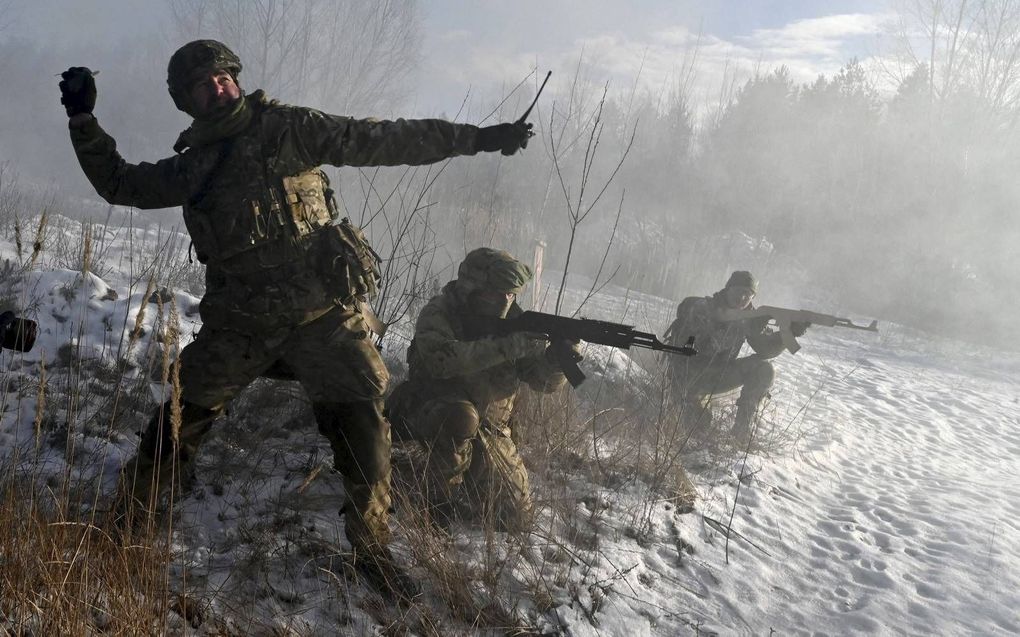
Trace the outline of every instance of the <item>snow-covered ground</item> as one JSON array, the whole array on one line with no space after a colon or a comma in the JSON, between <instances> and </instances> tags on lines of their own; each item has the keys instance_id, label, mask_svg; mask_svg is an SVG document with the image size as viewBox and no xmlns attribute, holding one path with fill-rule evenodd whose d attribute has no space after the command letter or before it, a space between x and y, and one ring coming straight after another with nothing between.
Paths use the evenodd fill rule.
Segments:
<instances>
[{"instance_id":1,"label":"snow-covered ground","mask_svg":"<svg viewBox=\"0 0 1020 637\"><path fill-rule=\"evenodd\" d=\"M557 474L535 479L535 491L568 489L558 506L583 522L568 532L545 510L535 535L522 541L457 527L447 558L466 570L494 562L492 556L517 555L502 578L502 602L546 634L581 635L781 634L1002 635L1020 633L1020 470L1020 356L925 336L901 327L880 324L881 335L815 327L803 339L801 353L782 356L762 439L800 437L777 454L743 456L736 450L693 469L699 497L695 512L679 515L672 501L653 495L640 479L594 482L582 467L561 466ZM331 457L295 387L270 385L261 383L242 397L248 418L230 417L216 427L199 460L199 488L180 507L173 537L175 574L187 573L188 592L210 603L211 614L227 618L243 609L259 626L302 634L372 634L399 617L416 633L438 624L441 634L475 634L468 622L447 617L424 568L415 568L427 591L418 609L400 610L347 579L336 557L345 548L337 510L344 499L338 475L326 470ZM163 322L144 288L116 269L101 278L67 270L29 272L18 299L41 327L40 339L31 355L0 354L2 411L0 457L10 459L18 446L34 445L35 395L25 389L40 372L41 357L57 390L69 360L94 359L87 373L105 369L143 383L157 371ZM41 463L58 476L70 458L82 476L102 474L106 490L112 489L115 472L136 441L132 433L156 402L151 397L112 431L86 425L69 433L87 453L68 455L64 444L47 450ZM582 314L627 322L661 334L677 302L606 288ZM196 298L178 290L174 295L185 343L197 325ZM591 348L586 372L611 363L619 374L629 359ZM398 512L396 552L405 558L417 555L416 535L403 529ZM123 237L107 246L106 263L125 263ZM148 308L138 338L129 336L142 306ZM91 403L75 406L77 420L87 423ZM179 624L181 632L208 633L211 623L195 628ZM47 400L66 418L68 411L53 394ZM14 246L0 242L0 257L12 257ZM549 578L544 588L534 586L539 575Z\"/></svg>"}]
</instances>

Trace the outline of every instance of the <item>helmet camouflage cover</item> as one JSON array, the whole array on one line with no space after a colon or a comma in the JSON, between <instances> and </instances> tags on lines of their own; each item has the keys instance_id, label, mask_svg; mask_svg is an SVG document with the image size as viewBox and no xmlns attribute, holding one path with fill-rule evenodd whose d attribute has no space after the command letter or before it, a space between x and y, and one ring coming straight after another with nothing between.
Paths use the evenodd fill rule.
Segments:
<instances>
[{"instance_id":1,"label":"helmet camouflage cover","mask_svg":"<svg viewBox=\"0 0 1020 637\"><path fill-rule=\"evenodd\" d=\"M745 287L755 292L758 290L758 281L750 271L734 271L730 276L725 285L726 288L733 287Z\"/></svg>"},{"instance_id":2,"label":"helmet camouflage cover","mask_svg":"<svg viewBox=\"0 0 1020 637\"><path fill-rule=\"evenodd\" d=\"M487 248L479 248L469 252L458 268L457 286L464 293L484 289L495 290L501 292L519 294L532 278L531 268L517 260L509 252Z\"/></svg>"},{"instance_id":3,"label":"helmet camouflage cover","mask_svg":"<svg viewBox=\"0 0 1020 637\"><path fill-rule=\"evenodd\" d=\"M225 70L236 80L242 69L242 65L237 55L223 43L213 40L197 40L185 44L172 55L168 65L167 83L169 92L177 108L192 115L190 100L190 90L192 85L202 74L212 70Z\"/></svg>"}]
</instances>

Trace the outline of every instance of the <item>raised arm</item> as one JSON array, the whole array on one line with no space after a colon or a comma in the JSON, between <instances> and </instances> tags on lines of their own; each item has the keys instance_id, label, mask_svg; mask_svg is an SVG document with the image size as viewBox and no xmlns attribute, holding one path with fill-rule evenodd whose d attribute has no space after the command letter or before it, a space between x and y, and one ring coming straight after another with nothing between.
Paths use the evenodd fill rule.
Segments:
<instances>
[{"instance_id":1,"label":"raised arm","mask_svg":"<svg viewBox=\"0 0 1020 637\"><path fill-rule=\"evenodd\" d=\"M155 163L129 164L118 153L114 139L103 130L92 113L95 103L96 91L93 73L85 67L72 67L62 74L60 85L62 100L68 115L71 141L80 164L87 177L100 195L111 204L128 205L147 209L173 207L183 204L187 196L187 189L178 157L168 158Z\"/></svg>"},{"instance_id":2,"label":"raised arm","mask_svg":"<svg viewBox=\"0 0 1020 637\"><path fill-rule=\"evenodd\" d=\"M154 163L130 164L124 160L117 150L115 140L102 129L95 118L90 116L77 126L71 123L70 131L71 141L80 164L86 176L101 197L111 204L133 206L143 209L168 208L184 204L187 196L186 182L180 169L178 157L167 158Z\"/></svg>"}]
</instances>

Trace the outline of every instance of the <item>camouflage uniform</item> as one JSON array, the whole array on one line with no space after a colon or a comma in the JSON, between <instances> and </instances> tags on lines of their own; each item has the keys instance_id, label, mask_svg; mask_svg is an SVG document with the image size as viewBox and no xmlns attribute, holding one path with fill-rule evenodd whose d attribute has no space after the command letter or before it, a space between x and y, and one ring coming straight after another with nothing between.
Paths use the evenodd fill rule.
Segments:
<instances>
[{"instance_id":1,"label":"camouflage uniform","mask_svg":"<svg viewBox=\"0 0 1020 637\"><path fill-rule=\"evenodd\" d=\"M353 166L419 165L478 152L478 127L437 120L358 120L267 100L260 90L237 101L233 114L218 127L197 119L176 144L177 155L152 163L128 164L117 151L115 142L93 118L71 122L70 136L82 168L94 187L109 203L148 209L181 206L198 259L206 265L206 292L199 306L203 323L197 338L181 352L183 418L178 444L180 462L187 467L214 419L245 386L281 362L291 371L310 397L320 432L329 440L348 495L346 534L354 546L383 546L388 540L390 428L381 411L389 374L372 342L363 303L376 284L375 258L359 229L339 219L327 178L318 165ZM144 435L138 456L125 470L135 481L134 498L148 507L169 482L171 442L166 405L155 414ZM223 44L198 40L182 47L170 61L168 84L176 105L190 113L187 87L196 70L228 70L236 80L241 63Z\"/></svg>"},{"instance_id":2,"label":"camouflage uniform","mask_svg":"<svg viewBox=\"0 0 1020 637\"><path fill-rule=\"evenodd\" d=\"M719 311L725 307L725 289L709 297L687 297L678 305L676 319L667 332L666 340L674 344L683 344L689 336L694 336L699 355L692 357L669 357L668 361L673 391L687 413L690 427L704 429L711 419L711 402L714 396L740 388L733 431L736 439L745 441L750 433L752 420L774 379L774 369L770 361L784 349L779 334L767 329L767 319L752 319L726 322L718 318ZM746 341L756 353L745 357L738 357L742 347Z\"/></svg>"},{"instance_id":3,"label":"camouflage uniform","mask_svg":"<svg viewBox=\"0 0 1020 637\"><path fill-rule=\"evenodd\" d=\"M472 317L476 315L468 300L472 291L481 287L517 293L531 277L530 271L506 253L481 248L469 254L459 269L458 279L447 284L441 294L431 299L417 320L414 338L408 352L409 380L397 387L386 404L395 429L423 444L430 451L426 475L431 503L440 517L457 511L492 520L499 529L522 530L531 519L532 505L526 469L511 436L510 417L522 381L537 391L550 393L562 388L567 379L546 354L547 341L519 333L504 337L486 337L473 333ZM503 316L513 317L522 311L514 302ZM503 267L520 273L516 279L499 275Z\"/></svg>"}]
</instances>

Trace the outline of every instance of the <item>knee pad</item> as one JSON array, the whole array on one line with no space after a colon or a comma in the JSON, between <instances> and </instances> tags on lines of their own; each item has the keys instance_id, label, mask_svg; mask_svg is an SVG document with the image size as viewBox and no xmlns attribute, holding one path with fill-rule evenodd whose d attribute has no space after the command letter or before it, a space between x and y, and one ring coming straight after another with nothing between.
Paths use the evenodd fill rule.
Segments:
<instances>
[{"instance_id":1,"label":"knee pad","mask_svg":"<svg viewBox=\"0 0 1020 637\"><path fill-rule=\"evenodd\" d=\"M477 435L480 424L480 415L474 404L468 401L440 402L429 407L423 415L423 419L429 420L427 429L433 433L432 439L443 438L461 441L472 439Z\"/></svg>"}]
</instances>

